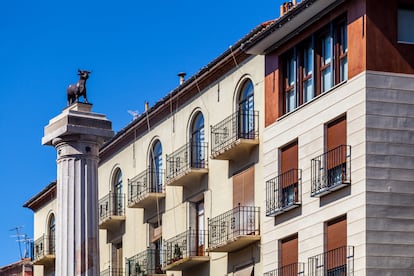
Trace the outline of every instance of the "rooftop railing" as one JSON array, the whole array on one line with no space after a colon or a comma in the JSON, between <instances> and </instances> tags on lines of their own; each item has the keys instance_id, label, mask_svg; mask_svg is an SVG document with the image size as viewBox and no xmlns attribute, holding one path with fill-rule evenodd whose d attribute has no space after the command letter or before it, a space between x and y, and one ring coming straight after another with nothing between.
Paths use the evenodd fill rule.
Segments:
<instances>
[{"instance_id":1,"label":"rooftop railing","mask_svg":"<svg viewBox=\"0 0 414 276\"><path fill-rule=\"evenodd\" d=\"M352 276L354 271L354 246L344 246L320 254L312 257L308 258L308 272L309 276L320 276L318 275L334 276L338 275L345 276Z\"/></svg>"},{"instance_id":2,"label":"rooftop railing","mask_svg":"<svg viewBox=\"0 0 414 276\"><path fill-rule=\"evenodd\" d=\"M217 156L220 152L224 151L229 148L240 139L250 140L254 140L258 139L259 135L259 115L258 111L249 111L238 111L223 120L217 124L211 127L211 152L213 158Z\"/></svg>"},{"instance_id":3,"label":"rooftop railing","mask_svg":"<svg viewBox=\"0 0 414 276\"><path fill-rule=\"evenodd\" d=\"M320 196L338 189L351 183L351 146L347 145L341 145L311 160L311 197Z\"/></svg>"},{"instance_id":4,"label":"rooftop railing","mask_svg":"<svg viewBox=\"0 0 414 276\"><path fill-rule=\"evenodd\" d=\"M266 182L266 216L272 216L289 210L300 205L301 203L301 179L302 171L299 169L292 169Z\"/></svg>"},{"instance_id":5,"label":"rooftop railing","mask_svg":"<svg viewBox=\"0 0 414 276\"><path fill-rule=\"evenodd\" d=\"M239 237L253 235L260 235L260 207L248 206L239 206L218 216L208 220L209 237L208 244L209 249L219 247L229 242L235 240Z\"/></svg>"},{"instance_id":6,"label":"rooftop railing","mask_svg":"<svg viewBox=\"0 0 414 276\"><path fill-rule=\"evenodd\" d=\"M166 177L168 182L175 178L184 172L192 168L197 169L207 169L207 143L187 143L166 157Z\"/></svg>"}]
</instances>

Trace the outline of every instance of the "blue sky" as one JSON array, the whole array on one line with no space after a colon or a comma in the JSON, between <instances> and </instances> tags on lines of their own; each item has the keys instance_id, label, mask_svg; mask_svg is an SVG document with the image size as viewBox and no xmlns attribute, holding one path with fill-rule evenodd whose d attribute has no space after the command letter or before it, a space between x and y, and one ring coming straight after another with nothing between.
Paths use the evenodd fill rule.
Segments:
<instances>
[{"instance_id":1,"label":"blue sky","mask_svg":"<svg viewBox=\"0 0 414 276\"><path fill-rule=\"evenodd\" d=\"M31 210L21 207L25 202L56 178L55 150L51 147L41 146L43 129L50 119L59 114L66 106L66 86L77 81L77 68L93 70L87 84L89 101L93 104L93 111L106 114L113 123L114 130L119 131L133 119L128 110L144 111L144 104L147 100L151 106L178 85L177 72L184 71L191 76L259 24L278 17L280 1L274 0L248 1L244 0L176 1L136 1L132 0L118 1L94 0L88 1L15 0L0 2L0 114L1 180L2 190L0 204L0 267L19 260L20 256L18 244L11 229L17 226L24 226L22 232L33 238L33 214Z\"/></svg>"}]
</instances>

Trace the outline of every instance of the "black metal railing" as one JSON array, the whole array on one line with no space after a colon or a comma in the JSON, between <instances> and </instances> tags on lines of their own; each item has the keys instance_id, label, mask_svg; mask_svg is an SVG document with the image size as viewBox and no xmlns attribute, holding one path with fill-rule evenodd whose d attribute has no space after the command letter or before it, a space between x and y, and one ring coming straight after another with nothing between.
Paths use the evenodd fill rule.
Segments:
<instances>
[{"instance_id":1,"label":"black metal railing","mask_svg":"<svg viewBox=\"0 0 414 276\"><path fill-rule=\"evenodd\" d=\"M174 179L178 175L187 170L191 168L202 169L207 168L207 143L188 143L183 146L177 150L170 154L166 156L166 175L167 181Z\"/></svg>"},{"instance_id":2,"label":"black metal railing","mask_svg":"<svg viewBox=\"0 0 414 276\"><path fill-rule=\"evenodd\" d=\"M164 241L164 251L165 255L164 260L164 266L166 266L182 259L195 256L205 256L206 254L205 247L207 239L206 231L200 230L194 230L190 228L190 229L170 239Z\"/></svg>"},{"instance_id":3,"label":"black metal railing","mask_svg":"<svg viewBox=\"0 0 414 276\"><path fill-rule=\"evenodd\" d=\"M344 246L323 253L312 257L308 258L308 272L309 276L317 276L321 275L328 276L352 276L354 269L354 246Z\"/></svg>"},{"instance_id":4,"label":"black metal railing","mask_svg":"<svg viewBox=\"0 0 414 276\"><path fill-rule=\"evenodd\" d=\"M99 276L123 276L125 275L125 271L121 268L109 268L100 272Z\"/></svg>"},{"instance_id":5,"label":"black metal railing","mask_svg":"<svg viewBox=\"0 0 414 276\"><path fill-rule=\"evenodd\" d=\"M125 214L125 198L124 194L113 193L109 193L109 194L99 200L98 210L99 212L99 222L101 222L111 216L124 216Z\"/></svg>"},{"instance_id":6,"label":"black metal railing","mask_svg":"<svg viewBox=\"0 0 414 276\"><path fill-rule=\"evenodd\" d=\"M238 140L239 139L248 139L253 140L258 139L259 135L259 115L258 111L238 111L228 117L217 124L211 127L211 140L212 146L211 151L212 155L214 155Z\"/></svg>"},{"instance_id":7,"label":"black metal railing","mask_svg":"<svg viewBox=\"0 0 414 276\"><path fill-rule=\"evenodd\" d=\"M271 216L282 212L300 204L301 202L301 194L302 170L298 169L292 169L282 174L281 174L274 178L266 181L266 215Z\"/></svg>"},{"instance_id":8,"label":"black metal railing","mask_svg":"<svg viewBox=\"0 0 414 276\"><path fill-rule=\"evenodd\" d=\"M291 276L304 275L304 271L305 265L304 263L293 263L268 272L264 273L264 276Z\"/></svg>"},{"instance_id":9,"label":"black metal railing","mask_svg":"<svg viewBox=\"0 0 414 276\"><path fill-rule=\"evenodd\" d=\"M164 274L161 268L162 262L162 252L157 249L148 249L132 257L127 259L126 264L126 276L139 276L155 274Z\"/></svg>"},{"instance_id":10,"label":"black metal railing","mask_svg":"<svg viewBox=\"0 0 414 276\"><path fill-rule=\"evenodd\" d=\"M225 244L230 240L236 239L237 237L251 235L260 235L260 207L250 206L239 206L218 216L208 220L208 238L209 236L208 245L209 248L215 248Z\"/></svg>"},{"instance_id":11,"label":"black metal railing","mask_svg":"<svg viewBox=\"0 0 414 276\"><path fill-rule=\"evenodd\" d=\"M55 254L55 236L51 235L42 235L41 237L34 241L34 259L35 261L40 259L46 256Z\"/></svg>"},{"instance_id":12,"label":"black metal railing","mask_svg":"<svg viewBox=\"0 0 414 276\"><path fill-rule=\"evenodd\" d=\"M128 180L128 205L141 201L144 198L150 193L164 193L164 187L163 183L164 175L164 170L156 171L149 168L139 174L133 178Z\"/></svg>"},{"instance_id":13,"label":"black metal railing","mask_svg":"<svg viewBox=\"0 0 414 276\"><path fill-rule=\"evenodd\" d=\"M334 190L345 184L351 184L351 145L341 145L311 160L311 196L316 196L320 194Z\"/></svg>"}]
</instances>

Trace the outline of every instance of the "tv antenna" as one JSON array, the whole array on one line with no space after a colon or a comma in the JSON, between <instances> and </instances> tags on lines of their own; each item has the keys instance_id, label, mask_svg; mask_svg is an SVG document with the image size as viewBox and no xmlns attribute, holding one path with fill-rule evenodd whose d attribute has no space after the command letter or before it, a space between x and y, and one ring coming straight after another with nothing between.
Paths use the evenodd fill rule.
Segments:
<instances>
[{"instance_id":1,"label":"tv antenna","mask_svg":"<svg viewBox=\"0 0 414 276\"><path fill-rule=\"evenodd\" d=\"M30 257L31 243L32 239L29 238L27 234L22 234L21 232L21 228L22 230L23 226L18 226L9 230L11 231L15 231L16 235L13 235L10 237L14 237L18 243L20 256L21 259L28 258ZM24 250L22 253L22 242L24 245Z\"/></svg>"}]
</instances>

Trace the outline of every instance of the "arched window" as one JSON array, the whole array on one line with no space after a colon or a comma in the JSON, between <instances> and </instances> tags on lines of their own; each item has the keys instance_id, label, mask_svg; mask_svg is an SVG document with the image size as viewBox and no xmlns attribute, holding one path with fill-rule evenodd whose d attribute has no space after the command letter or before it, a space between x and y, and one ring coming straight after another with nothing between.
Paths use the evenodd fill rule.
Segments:
<instances>
[{"instance_id":1,"label":"arched window","mask_svg":"<svg viewBox=\"0 0 414 276\"><path fill-rule=\"evenodd\" d=\"M255 130L254 121L254 89L253 84L251 80L246 80L243 84L238 98L238 102L239 122L238 127L239 125L239 138L250 139L254 137L254 128Z\"/></svg>"},{"instance_id":2,"label":"arched window","mask_svg":"<svg viewBox=\"0 0 414 276\"><path fill-rule=\"evenodd\" d=\"M204 118L202 112L198 112L194 119L192 123L191 130L191 167L196 168L203 168L205 165L205 143L204 122Z\"/></svg>"},{"instance_id":3,"label":"arched window","mask_svg":"<svg viewBox=\"0 0 414 276\"><path fill-rule=\"evenodd\" d=\"M123 211L123 188L122 175L122 171L118 168L114 175L113 181L113 185L114 191L113 191L115 212L116 215L122 215Z\"/></svg>"},{"instance_id":4,"label":"arched window","mask_svg":"<svg viewBox=\"0 0 414 276\"><path fill-rule=\"evenodd\" d=\"M162 146L159 140L157 140L153 145L150 152L150 159L149 161L150 165L149 164L150 170L150 180L151 192L162 192L162 178L163 174L162 165Z\"/></svg>"},{"instance_id":5,"label":"arched window","mask_svg":"<svg viewBox=\"0 0 414 276\"><path fill-rule=\"evenodd\" d=\"M54 214L51 214L49 218L48 227L47 232L48 230L48 242L49 242L48 246L49 254L51 254L55 252L55 218Z\"/></svg>"}]
</instances>

